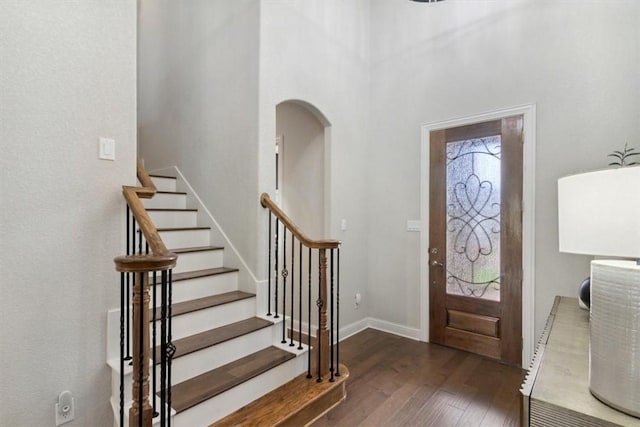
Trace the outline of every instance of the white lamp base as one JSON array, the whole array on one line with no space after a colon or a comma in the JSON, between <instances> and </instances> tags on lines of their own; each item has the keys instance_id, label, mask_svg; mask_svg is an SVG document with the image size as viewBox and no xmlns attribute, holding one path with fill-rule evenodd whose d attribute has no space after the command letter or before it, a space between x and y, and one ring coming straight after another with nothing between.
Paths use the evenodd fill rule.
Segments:
<instances>
[{"instance_id":1,"label":"white lamp base","mask_svg":"<svg viewBox=\"0 0 640 427\"><path fill-rule=\"evenodd\" d=\"M591 262L590 346L589 386L592 394L606 404L630 415L640 418L640 267L633 261L596 260Z\"/></svg>"}]
</instances>

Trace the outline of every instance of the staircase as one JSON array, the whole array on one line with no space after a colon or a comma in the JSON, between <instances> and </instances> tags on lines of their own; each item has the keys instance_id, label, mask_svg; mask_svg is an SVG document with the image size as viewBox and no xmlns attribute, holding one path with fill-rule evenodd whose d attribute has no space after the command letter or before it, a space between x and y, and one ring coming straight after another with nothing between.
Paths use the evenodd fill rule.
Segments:
<instances>
[{"instance_id":1,"label":"staircase","mask_svg":"<svg viewBox=\"0 0 640 427\"><path fill-rule=\"evenodd\" d=\"M345 367L340 381L333 383L325 381L324 389L314 387L316 380L306 380L308 345L292 346L282 343L278 335L283 319L257 314L256 295L239 290L239 270L225 265L225 248L211 244L211 228L198 225L198 210L187 207L187 193L176 190L176 177L155 175L151 177L158 190L153 198L144 200L144 205L166 247L179 257L173 272L172 338L175 349L171 370L171 425L178 427L206 426L218 422L223 425L303 425L325 412L344 398L344 380L349 375ZM112 370L112 406L117 426L120 412L120 365L118 336L120 309L110 311L108 317L109 330L108 363ZM124 425L129 425L128 412L132 399L132 370L128 363L124 366ZM283 397L293 392L296 396L287 409L282 406ZM152 287L160 288L160 275L148 278ZM156 411L161 403L159 398L152 399L154 392L149 392L151 402L155 401ZM149 318L159 318L159 302L155 302L157 315ZM160 349L156 346L155 351L159 362ZM300 413L304 407L310 408L305 415ZM159 417L154 417L154 426L159 422Z\"/></svg>"}]
</instances>

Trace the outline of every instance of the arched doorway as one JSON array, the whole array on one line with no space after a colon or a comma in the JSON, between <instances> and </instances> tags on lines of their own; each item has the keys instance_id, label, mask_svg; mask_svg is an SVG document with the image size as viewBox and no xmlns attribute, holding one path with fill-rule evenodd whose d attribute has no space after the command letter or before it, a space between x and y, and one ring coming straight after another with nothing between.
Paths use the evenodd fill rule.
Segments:
<instances>
[{"instance_id":1,"label":"arched doorway","mask_svg":"<svg viewBox=\"0 0 640 427\"><path fill-rule=\"evenodd\" d=\"M312 238L323 238L325 233L325 211L326 183L327 179L325 166L327 129L329 124L325 117L312 105L302 101L284 101L276 106L276 169L277 193L276 198L284 210L300 228Z\"/></svg>"}]
</instances>

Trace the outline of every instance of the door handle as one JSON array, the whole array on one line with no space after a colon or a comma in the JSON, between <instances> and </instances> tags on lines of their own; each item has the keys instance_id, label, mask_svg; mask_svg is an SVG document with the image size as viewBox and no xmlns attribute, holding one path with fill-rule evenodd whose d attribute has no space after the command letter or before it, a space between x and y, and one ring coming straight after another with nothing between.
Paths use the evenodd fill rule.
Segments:
<instances>
[{"instance_id":1,"label":"door handle","mask_svg":"<svg viewBox=\"0 0 640 427\"><path fill-rule=\"evenodd\" d=\"M433 260L435 261L431 261L431 266L436 267L442 267L440 268L444 267L444 264L440 262Z\"/></svg>"}]
</instances>

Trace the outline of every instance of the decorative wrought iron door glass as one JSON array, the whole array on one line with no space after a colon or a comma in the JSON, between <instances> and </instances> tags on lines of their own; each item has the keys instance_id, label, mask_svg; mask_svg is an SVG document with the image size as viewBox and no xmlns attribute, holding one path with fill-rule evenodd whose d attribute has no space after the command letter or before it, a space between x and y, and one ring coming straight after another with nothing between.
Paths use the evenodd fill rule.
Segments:
<instances>
[{"instance_id":1,"label":"decorative wrought iron door glass","mask_svg":"<svg viewBox=\"0 0 640 427\"><path fill-rule=\"evenodd\" d=\"M447 211L446 223L447 283L446 293L500 301L500 246L501 144L501 137L497 135L488 137L451 142L447 143L446 197Z\"/></svg>"}]
</instances>

